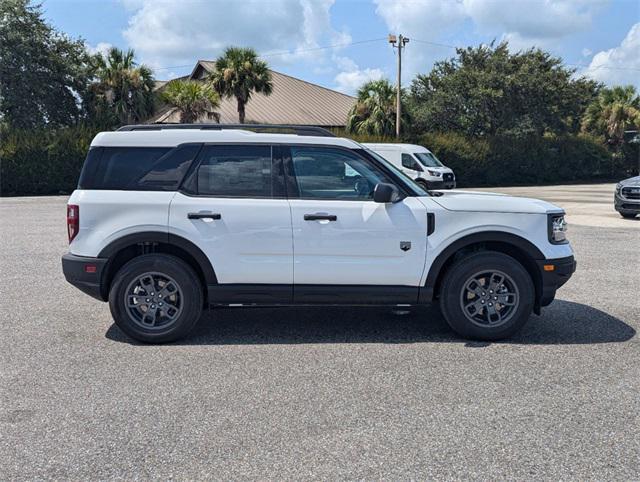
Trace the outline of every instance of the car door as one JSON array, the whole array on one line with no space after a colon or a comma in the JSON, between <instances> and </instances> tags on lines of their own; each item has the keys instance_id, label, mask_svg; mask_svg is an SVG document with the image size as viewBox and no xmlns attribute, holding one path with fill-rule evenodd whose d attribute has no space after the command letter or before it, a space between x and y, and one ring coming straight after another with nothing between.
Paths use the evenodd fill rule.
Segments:
<instances>
[{"instance_id":1,"label":"car door","mask_svg":"<svg viewBox=\"0 0 640 482\"><path fill-rule=\"evenodd\" d=\"M411 154L405 153L401 153L401 161L402 171L413 179L418 178L423 170L418 161Z\"/></svg>"},{"instance_id":2,"label":"car door","mask_svg":"<svg viewBox=\"0 0 640 482\"><path fill-rule=\"evenodd\" d=\"M378 182L394 183L389 173L373 162L350 149L328 146L291 146L285 157L289 196L292 216L294 252L294 294L300 285L327 285L418 286L424 268L427 236L427 218L425 206L416 197L406 197L399 202L385 204L373 202L373 189Z\"/></svg>"},{"instance_id":3,"label":"car door","mask_svg":"<svg viewBox=\"0 0 640 482\"><path fill-rule=\"evenodd\" d=\"M282 166L278 155L274 156L274 148L270 145L247 144L227 145L204 145L194 167L171 203L169 217L169 232L183 237L197 245L210 260L220 285L234 285L239 294L247 287L238 285L285 285L290 293L293 280L292 231L290 209L284 193Z\"/></svg>"}]
</instances>

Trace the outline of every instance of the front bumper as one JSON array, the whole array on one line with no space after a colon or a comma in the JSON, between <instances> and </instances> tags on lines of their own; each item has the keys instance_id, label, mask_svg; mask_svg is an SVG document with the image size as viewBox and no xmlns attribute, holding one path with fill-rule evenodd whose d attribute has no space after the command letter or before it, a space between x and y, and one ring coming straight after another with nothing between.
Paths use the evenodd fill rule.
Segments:
<instances>
[{"instance_id":1,"label":"front bumper","mask_svg":"<svg viewBox=\"0 0 640 482\"><path fill-rule=\"evenodd\" d=\"M108 260L105 258L97 258L77 256L69 253L62 256L62 265L64 276L68 282L83 292L101 301L107 301L106 295L102 289L102 279L105 266Z\"/></svg>"},{"instance_id":2,"label":"front bumper","mask_svg":"<svg viewBox=\"0 0 640 482\"><path fill-rule=\"evenodd\" d=\"M549 305L555 298L556 290L566 283L575 271L577 264L573 255L563 258L540 260L536 260L541 277L541 291L537 307Z\"/></svg>"},{"instance_id":3,"label":"front bumper","mask_svg":"<svg viewBox=\"0 0 640 482\"><path fill-rule=\"evenodd\" d=\"M451 181L426 181L429 189L431 190L442 189L452 189L456 187L456 183L455 179Z\"/></svg>"},{"instance_id":4,"label":"front bumper","mask_svg":"<svg viewBox=\"0 0 640 482\"><path fill-rule=\"evenodd\" d=\"M636 199L631 199L622 197L620 193L616 192L614 196L614 204L615 210L619 212L632 213L640 213L640 200Z\"/></svg>"}]
</instances>

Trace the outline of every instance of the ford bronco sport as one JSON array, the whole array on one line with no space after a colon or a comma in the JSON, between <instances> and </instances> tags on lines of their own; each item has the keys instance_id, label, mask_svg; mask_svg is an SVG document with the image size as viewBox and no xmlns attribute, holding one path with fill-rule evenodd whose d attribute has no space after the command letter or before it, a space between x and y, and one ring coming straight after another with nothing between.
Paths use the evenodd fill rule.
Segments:
<instances>
[{"instance_id":1,"label":"ford bronco sport","mask_svg":"<svg viewBox=\"0 0 640 482\"><path fill-rule=\"evenodd\" d=\"M67 203L67 223L70 247L61 260L66 279L85 293L108 303L116 324L129 336L145 342L168 342L186 336L199 319L203 308L225 305L416 305L437 303L451 328L464 337L494 341L511 335L523 326L531 314L552 302L557 290L575 271L573 252L567 240L563 210L544 201L493 194L453 191L445 193L424 191L389 162L361 145L318 128L280 126L291 133L272 133L257 126L202 125L130 125L116 131L97 134L91 145L76 189Z\"/></svg>"}]
</instances>

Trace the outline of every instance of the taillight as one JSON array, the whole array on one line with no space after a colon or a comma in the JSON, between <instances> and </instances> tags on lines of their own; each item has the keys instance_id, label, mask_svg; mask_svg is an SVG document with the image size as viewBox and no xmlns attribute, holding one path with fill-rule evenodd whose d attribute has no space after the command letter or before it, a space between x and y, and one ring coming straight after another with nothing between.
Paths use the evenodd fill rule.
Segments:
<instances>
[{"instance_id":1,"label":"taillight","mask_svg":"<svg viewBox=\"0 0 640 482\"><path fill-rule=\"evenodd\" d=\"M79 205L67 205L67 225L69 242L70 244L78 233L79 229Z\"/></svg>"}]
</instances>

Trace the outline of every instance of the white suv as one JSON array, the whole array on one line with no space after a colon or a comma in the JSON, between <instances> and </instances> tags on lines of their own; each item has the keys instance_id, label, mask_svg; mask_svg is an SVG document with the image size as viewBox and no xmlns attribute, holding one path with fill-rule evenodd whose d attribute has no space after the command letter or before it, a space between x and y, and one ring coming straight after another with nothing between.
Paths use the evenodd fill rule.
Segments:
<instances>
[{"instance_id":1,"label":"white suv","mask_svg":"<svg viewBox=\"0 0 640 482\"><path fill-rule=\"evenodd\" d=\"M438 158L430 151L426 148L419 145L394 143L365 143L363 145L375 152L393 164L417 183L425 189L452 189L456 187L456 181L454 173L450 168L442 164Z\"/></svg>"},{"instance_id":2,"label":"white suv","mask_svg":"<svg viewBox=\"0 0 640 482\"><path fill-rule=\"evenodd\" d=\"M446 320L461 336L491 340L507 337L522 327L530 315L552 302L557 288L567 281L576 268L573 253L565 237L564 211L551 204L538 200L470 192L430 193L423 191L384 159L354 141L334 137L320 129L290 127L294 134L269 134L217 125L145 126L100 133L93 140L76 189L68 201L69 252L61 259L66 279L85 293L109 303L115 323L129 336L145 342L168 342L185 336L199 319L203 308L221 305L417 305L438 302Z\"/></svg>"}]
</instances>

